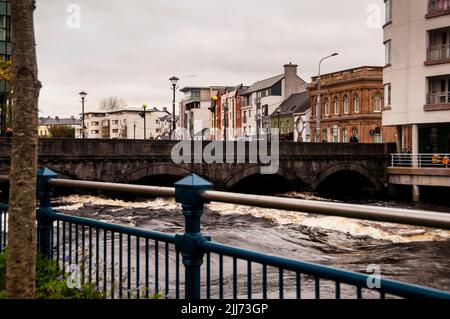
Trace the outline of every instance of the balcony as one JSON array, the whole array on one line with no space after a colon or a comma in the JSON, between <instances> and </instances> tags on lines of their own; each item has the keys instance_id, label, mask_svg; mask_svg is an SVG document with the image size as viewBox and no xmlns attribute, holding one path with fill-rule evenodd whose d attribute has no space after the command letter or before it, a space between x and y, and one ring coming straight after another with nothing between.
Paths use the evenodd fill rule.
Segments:
<instances>
[{"instance_id":1,"label":"balcony","mask_svg":"<svg viewBox=\"0 0 450 319\"><path fill-rule=\"evenodd\" d=\"M450 14L450 0L429 0L428 7L428 12L426 16L427 18L431 18L444 15Z\"/></svg>"},{"instance_id":2,"label":"balcony","mask_svg":"<svg viewBox=\"0 0 450 319\"><path fill-rule=\"evenodd\" d=\"M438 93L431 93L427 95L427 105L425 105L424 110L427 111L435 111L446 110L450 110L450 92L440 92Z\"/></svg>"},{"instance_id":3,"label":"balcony","mask_svg":"<svg viewBox=\"0 0 450 319\"><path fill-rule=\"evenodd\" d=\"M427 53L427 60L425 64L428 65L444 63L446 63L450 62L450 44L445 44L447 45L442 45L432 46L428 48Z\"/></svg>"}]
</instances>

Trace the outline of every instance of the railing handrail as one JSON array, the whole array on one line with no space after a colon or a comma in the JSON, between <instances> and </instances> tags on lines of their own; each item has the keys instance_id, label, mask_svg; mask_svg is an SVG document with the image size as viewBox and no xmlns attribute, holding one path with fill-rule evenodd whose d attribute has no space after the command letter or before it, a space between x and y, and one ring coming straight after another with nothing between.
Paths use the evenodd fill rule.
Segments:
<instances>
[{"instance_id":1,"label":"railing handrail","mask_svg":"<svg viewBox=\"0 0 450 319\"><path fill-rule=\"evenodd\" d=\"M203 200L248 206L253 206L265 208L296 211L304 213L312 213L320 215L345 217L346 218L369 220L383 222L388 222L443 229L450 229L450 214L435 212L394 208L389 208L373 206L339 203L323 201L315 201L280 197L243 194L208 190L201 193ZM50 179L49 184L53 186L120 192L125 193L155 196L170 197L175 196L175 188L112 183L81 181L62 179ZM7 181L7 176L0 176L0 180Z\"/></svg>"},{"instance_id":2,"label":"railing handrail","mask_svg":"<svg viewBox=\"0 0 450 319\"><path fill-rule=\"evenodd\" d=\"M351 271L339 269L314 263L307 262L280 257L252 251L247 250L227 245L212 242L204 240L200 243L200 247L207 252L220 254L221 255L232 257L279 268L290 271L299 272L310 275L337 281L362 287L367 285L367 275ZM383 278L381 287L375 290L382 292L387 291L394 294L398 293L404 297L450 298L450 293L427 287L406 283L391 279Z\"/></svg>"}]
</instances>

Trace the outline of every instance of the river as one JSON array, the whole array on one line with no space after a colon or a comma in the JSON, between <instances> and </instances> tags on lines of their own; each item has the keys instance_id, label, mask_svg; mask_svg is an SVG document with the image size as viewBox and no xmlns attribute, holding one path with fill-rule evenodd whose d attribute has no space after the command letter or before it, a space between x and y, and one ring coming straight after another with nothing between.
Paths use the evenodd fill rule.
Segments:
<instances>
[{"instance_id":1,"label":"river","mask_svg":"<svg viewBox=\"0 0 450 319\"><path fill-rule=\"evenodd\" d=\"M381 276L450 291L450 231L380 222L364 221L344 218L258 208L219 203L211 203L206 207L203 219L203 234L211 236L213 241L280 256L307 261L360 272L366 272L369 265L376 265L381 269ZM180 207L171 199L155 199L128 201L92 196L71 195L59 198L55 204L56 210L66 213L169 233L183 233L184 221ZM443 206L390 201L371 201L368 205L421 209L448 212L449 208ZM288 193L281 196L315 200L325 200L311 194L301 193Z\"/></svg>"}]
</instances>

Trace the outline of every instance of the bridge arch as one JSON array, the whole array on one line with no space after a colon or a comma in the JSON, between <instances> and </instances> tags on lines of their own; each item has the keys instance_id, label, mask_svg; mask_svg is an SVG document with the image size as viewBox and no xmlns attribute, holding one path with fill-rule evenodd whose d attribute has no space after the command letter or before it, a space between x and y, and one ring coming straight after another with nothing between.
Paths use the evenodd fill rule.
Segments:
<instances>
[{"instance_id":1,"label":"bridge arch","mask_svg":"<svg viewBox=\"0 0 450 319\"><path fill-rule=\"evenodd\" d=\"M324 170L314 179L312 181L310 185L311 189L317 191L322 184L328 179L338 174L342 174L346 172L350 172L355 176L363 177L364 178L371 183L376 190L380 190L383 189L383 183L378 179L376 175L367 168L359 164L348 162L344 163L340 163L329 167Z\"/></svg>"},{"instance_id":2,"label":"bridge arch","mask_svg":"<svg viewBox=\"0 0 450 319\"><path fill-rule=\"evenodd\" d=\"M192 173L196 173L190 169L185 167L167 163L155 163L153 164L147 165L127 172L115 180L114 182L119 183L127 183L134 182L148 178L156 176L172 176L176 179L180 179Z\"/></svg>"},{"instance_id":3,"label":"bridge arch","mask_svg":"<svg viewBox=\"0 0 450 319\"><path fill-rule=\"evenodd\" d=\"M255 164L256 165L247 166L240 170L236 172L224 181L223 186L224 189L229 190L234 188L239 185L243 181L252 177L257 177L257 176L271 180L277 180L285 183L292 187L296 187L303 184L303 183L293 170L284 167L280 167L277 173L265 175L261 174L261 165Z\"/></svg>"}]
</instances>

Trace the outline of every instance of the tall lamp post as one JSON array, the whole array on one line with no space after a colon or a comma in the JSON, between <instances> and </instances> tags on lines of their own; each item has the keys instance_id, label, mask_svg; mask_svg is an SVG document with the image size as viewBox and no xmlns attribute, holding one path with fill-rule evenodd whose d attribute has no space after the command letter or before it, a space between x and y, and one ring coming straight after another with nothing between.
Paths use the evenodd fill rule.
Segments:
<instances>
[{"instance_id":1,"label":"tall lamp post","mask_svg":"<svg viewBox=\"0 0 450 319\"><path fill-rule=\"evenodd\" d=\"M176 95L176 87L178 83L179 80L180 79L174 76L168 80L172 81L171 82L173 91L173 105L172 124L171 133L170 135L172 139L172 135L174 131L175 133L176 127L176 120L175 113Z\"/></svg>"},{"instance_id":2,"label":"tall lamp post","mask_svg":"<svg viewBox=\"0 0 450 319\"><path fill-rule=\"evenodd\" d=\"M279 136L281 136L280 125L280 121L281 109L279 106L276 110L278 121L278 130Z\"/></svg>"},{"instance_id":3,"label":"tall lamp post","mask_svg":"<svg viewBox=\"0 0 450 319\"><path fill-rule=\"evenodd\" d=\"M146 140L146 110L148 106L147 104L143 104L143 109L144 111L142 112L142 116L144 120L144 140Z\"/></svg>"},{"instance_id":4,"label":"tall lamp post","mask_svg":"<svg viewBox=\"0 0 450 319\"><path fill-rule=\"evenodd\" d=\"M316 142L320 141L321 133L321 65L323 61L327 59L338 55L338 53L334 53L321 59L319 63L319 71L317 80L318 86L317 104L316 111L317 112L316 117L317 115L316 124L316 133L315 140Z\"/></svg>"},{"instance_id":5,"label":"tall lamp post","mask_svg":"<svg viewBox=\"0 0 450 319\"><path fill-rule=\"evenodd\" d=\"M218 98L216 95L212 97L212 104L210 108L209 108L212 114L213 118L213 132L214 140L216 140L216 133L217 129L216 118L216 111Z\"/></svg>"},{"instance_id":6,"label":"tall lamp post","mask_svg":"<svg viewBox=\"0 0 450 319\"><path fill-rule=\"evenodd\" d=\"M228 102L225 102L224 107L224 142L227 142L227 137L228 121Z\"/></svg>"},{"instance_id":7,"label":"tall lamp post","mask_svg":"<svg viewBox=\"0 0 450 319\"><path fill-rule=\"evenodd\" d=\"M85 105L85 100L87 96L87 93L84 91L83 91L79 93L79 94L81 98L82 106L82 137L84 140L85 136L85 113L84 109Z\"/></svg>"}]
</instances>

